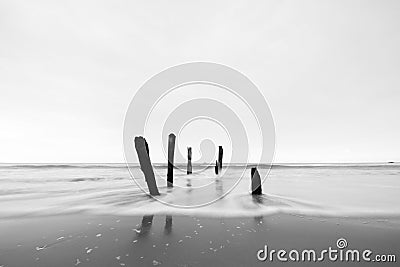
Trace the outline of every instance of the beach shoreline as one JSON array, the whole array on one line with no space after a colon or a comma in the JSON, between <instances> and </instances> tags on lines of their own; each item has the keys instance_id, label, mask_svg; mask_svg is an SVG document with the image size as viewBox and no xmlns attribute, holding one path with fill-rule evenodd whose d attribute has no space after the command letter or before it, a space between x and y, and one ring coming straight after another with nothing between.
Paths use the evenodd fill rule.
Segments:
<instances>
[{"instance_id":1,"label":"beach shoreline","mask_svg":"<svg viewBox=\"0 0 400 267\"><path fill-rule=\"evenodd\" d=\"M0 166L1 203L0 212L0 267L49 266L205 266L272 266L285 264L277 259L260 261L256 254L267 246L269 250L297 250L314 249L318 252L329 247L336 248L337 239L345 238L349 249L370 250L377 254L397 254L400 247L400 214L398 192L400 185L398 177L400 165L314 166L305 165L271 170L263 187L263 195L253 197L250 192L250 169L245 169L245 175L234 188L230 190L242 173L241 167L226 168L224 175L216 176L211 169L189 175L176 172L174 178L174 188L167 188L165 178L166 168L157 168L157 181L160 194L158 201L146 194L143 175L139 167L134 170L135 183L125 166L75 164L59 166L40 165L30 166ZM342 262L325 259L321 262L289 262L295 266L323 265L328 266L364 266L367 262ZM211 200L210 204L193 208L207 200ZM269 169L258 168L264 175ZM384 263L385 266L396 266L396 263Z\"/></svg>"}]
</instances>

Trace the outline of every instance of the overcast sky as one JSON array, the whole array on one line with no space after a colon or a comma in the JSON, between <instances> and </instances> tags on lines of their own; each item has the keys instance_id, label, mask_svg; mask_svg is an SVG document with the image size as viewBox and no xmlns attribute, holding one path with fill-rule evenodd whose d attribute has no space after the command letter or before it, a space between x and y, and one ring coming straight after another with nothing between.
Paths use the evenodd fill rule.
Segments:
<instances>
[{"instance_id":1,"label":"overcast sky","mask_svg":"<svg viewBox=\"0 0 400 267\"><path fill-rule=\"evenodd\" d=\"M276 123L276 162L337 162L400 161L400 1L219 1L38 1L0 1L0 162L123 162L122 130L125 112L136 90L151 76L170 66L193 61L209 61L228 65L247 75L262 91L270 105Z\"/></svg>"}]
</instances>

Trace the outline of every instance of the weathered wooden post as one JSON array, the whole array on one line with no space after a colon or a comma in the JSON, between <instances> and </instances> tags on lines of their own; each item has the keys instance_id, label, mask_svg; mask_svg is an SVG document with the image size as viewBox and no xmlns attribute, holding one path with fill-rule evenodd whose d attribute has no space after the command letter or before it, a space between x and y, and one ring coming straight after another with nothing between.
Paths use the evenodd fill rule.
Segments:
<instances>
[{"instance_id":1,"label":"weathered wooden post","mask_svg":"<svg viewBox=\"0 0 400 267\"><path fill-rule=\"evenodd\" d=\"M148 155L149 155L149 147L147 142L144 138L145 146L146 150Z\"/></svg>"},{"instance_id":2,"label":"weathered wooden post","mask_svg":"<svg viewBox=\"0 0 400 267\"><path fill-rule=\"evenodd\" d=\"M219 146L218 161L219 165L219 169L222 170L222 166L223 152L223 147L221 146Z\"/></svg>"},{"instance_id":3,"label":"weathered wooden post","mask_svg":"<svg viewBox=\"0 0 400 267\"><path fill-rule=\"evenodd\" d=\"M141 169L144 174L145 178L149 191L152 196L159 195L160 195L157 186L152 166L148 151L149 153L148 145L145 139L141 136L137 137L136 136L134 140L136 151L138 156Z\"/></svg>"},{"instance_id":4,"label":"weathered wooden post","mask_svg":"<svg viewBox=\"0 0 400 267\"><path fill-rule=\"evenodd\" d=\"M215 174L218 175L218 170L219 168L218 161L216 161L215 166Z\"/></svg>"},{"instance_id":5,"label":"weathered wooden post","mask_svg":"<svg viewBox=\"0 0 400 267\"><path fill-rule=\"evenodd\" d=\"M188 152L188 157L187 170L187 174L192 174L192 161L191 163L192 157L192 148L190 147L187 148Z\"/></svg>"},{"instance_id":6,"label":"weathered wooden post","mask_svg":"<svg viewBox=\"0 0 400 267\"><path fill-rule=\"evenodd\" d=\"M172 132L170 135L169 133L168 144L168 161L167 180L167 186L169 187L173 187L173 175L174 161L174 157L175 141L176 137Z\"/></svg>"},{"instance_id":7,"label":"weathered wooden post","mask_svg":"<svg viewBox=\"0 0 400 267\"><path fill-rule=\"evenodd\" d=\"M262 193L261 179L258 171L256 167L252 167L254 168L251 168L251 185L252 195L261 195Z\"/></svg>"}]
</instances>

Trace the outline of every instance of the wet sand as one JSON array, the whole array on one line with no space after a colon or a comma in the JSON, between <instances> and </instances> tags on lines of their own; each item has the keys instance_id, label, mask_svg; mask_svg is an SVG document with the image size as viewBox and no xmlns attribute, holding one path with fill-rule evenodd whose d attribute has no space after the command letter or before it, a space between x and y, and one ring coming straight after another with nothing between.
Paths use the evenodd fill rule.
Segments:
<instances>
[{"instance_id":1,"label":"wet sand","mask_svg":"<svg viewBox=\"0 0 400 267\"><path fill-rule=\"evenodd\" d=\"M342 237L347 240L349 249L370 249L376 254L395 254L398 262L400 258L400 226L398 218L333 218L282 215L248 218L214 218L160 215L136 216L101 216L82 214L16 219L0 219L0 266L101 266L271 266L284 264L275 260L262 262L257 259L257 251L267 246L272 249L298 250L309 249L321 250L330 247L336 248L336 240ZM325 260L323 266L365 266L365 262L354 263L332 262ZM321 265L321 263L301 263L289 262L294 266L306 266ZM370 266L395 266L399 263L369 263Z\"/></svg>"}]
</instances>

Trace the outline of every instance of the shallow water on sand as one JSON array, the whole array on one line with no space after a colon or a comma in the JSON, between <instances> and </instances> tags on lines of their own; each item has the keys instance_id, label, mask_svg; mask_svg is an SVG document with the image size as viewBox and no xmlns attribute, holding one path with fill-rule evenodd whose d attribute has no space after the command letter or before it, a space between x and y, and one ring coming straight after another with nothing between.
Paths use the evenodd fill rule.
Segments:
<instances>
[{"instance_id":1,"label":"shallow water on sand","mask_svg":"<svg viewBox=\"0 0 400 267\"><path fill-rule=\"evenodd\" d=\"M266 261L258 261L256 252L268 245L269 249L303 250L313 249L319 252L329 247L336 248L336 243L339 238L345 238L351 249L370 249L374 255L396 255L399 246L400 232L385 220L368 220L369 224L364 224L365 219L336 218L322 219L318 217L283 215L261 216L241 218L211 218L192 216L154 215L134 216L106 216L80 214L0 220L0 232L3 236L0 240L0 266L9 267L32 266L106 266L272 266L282 266L282 262L271 258ZM367 262L353 262L331 261L326 257L318 262L290 261L291 266L365 266ZM398 262L385 262L384 266L397 266Z\"/></svg>"},{"instance_id":2,"label":"shallow water on sand","mask_svg":"<svg viewBox=\"0 0 400 267\"><path fill-rule=\"evenodd\" d=\"M140 167L131 168L132 175L136 178L134 182L125 164L71 164L53 165L27 164L23 165L13 164L0 164L0 217L38 216L81 212L116 215L172 214L224 217L252 217L258 215L267 215L279 213L333 216L338 217L344 216L361 217L400 216L400 164L307 164L277 165L273 167L263 185L263 195L254 199L250 193L250 169L245 169L241 166L229 166L221 176L215 176L213 168L194 167L194 174L188 175L184 172L175 169L174 188L166 188L166 166L154 166L161 195L158 199L170 205L166 205L148 196L140 187L147 189ZM261 176L267 175L269 168L261 166L259 170ZM182 206L203 206L191 209L175 207L170 204ZM207 205L201 204L213 202Z\"/></svg>"}]
</instances>

